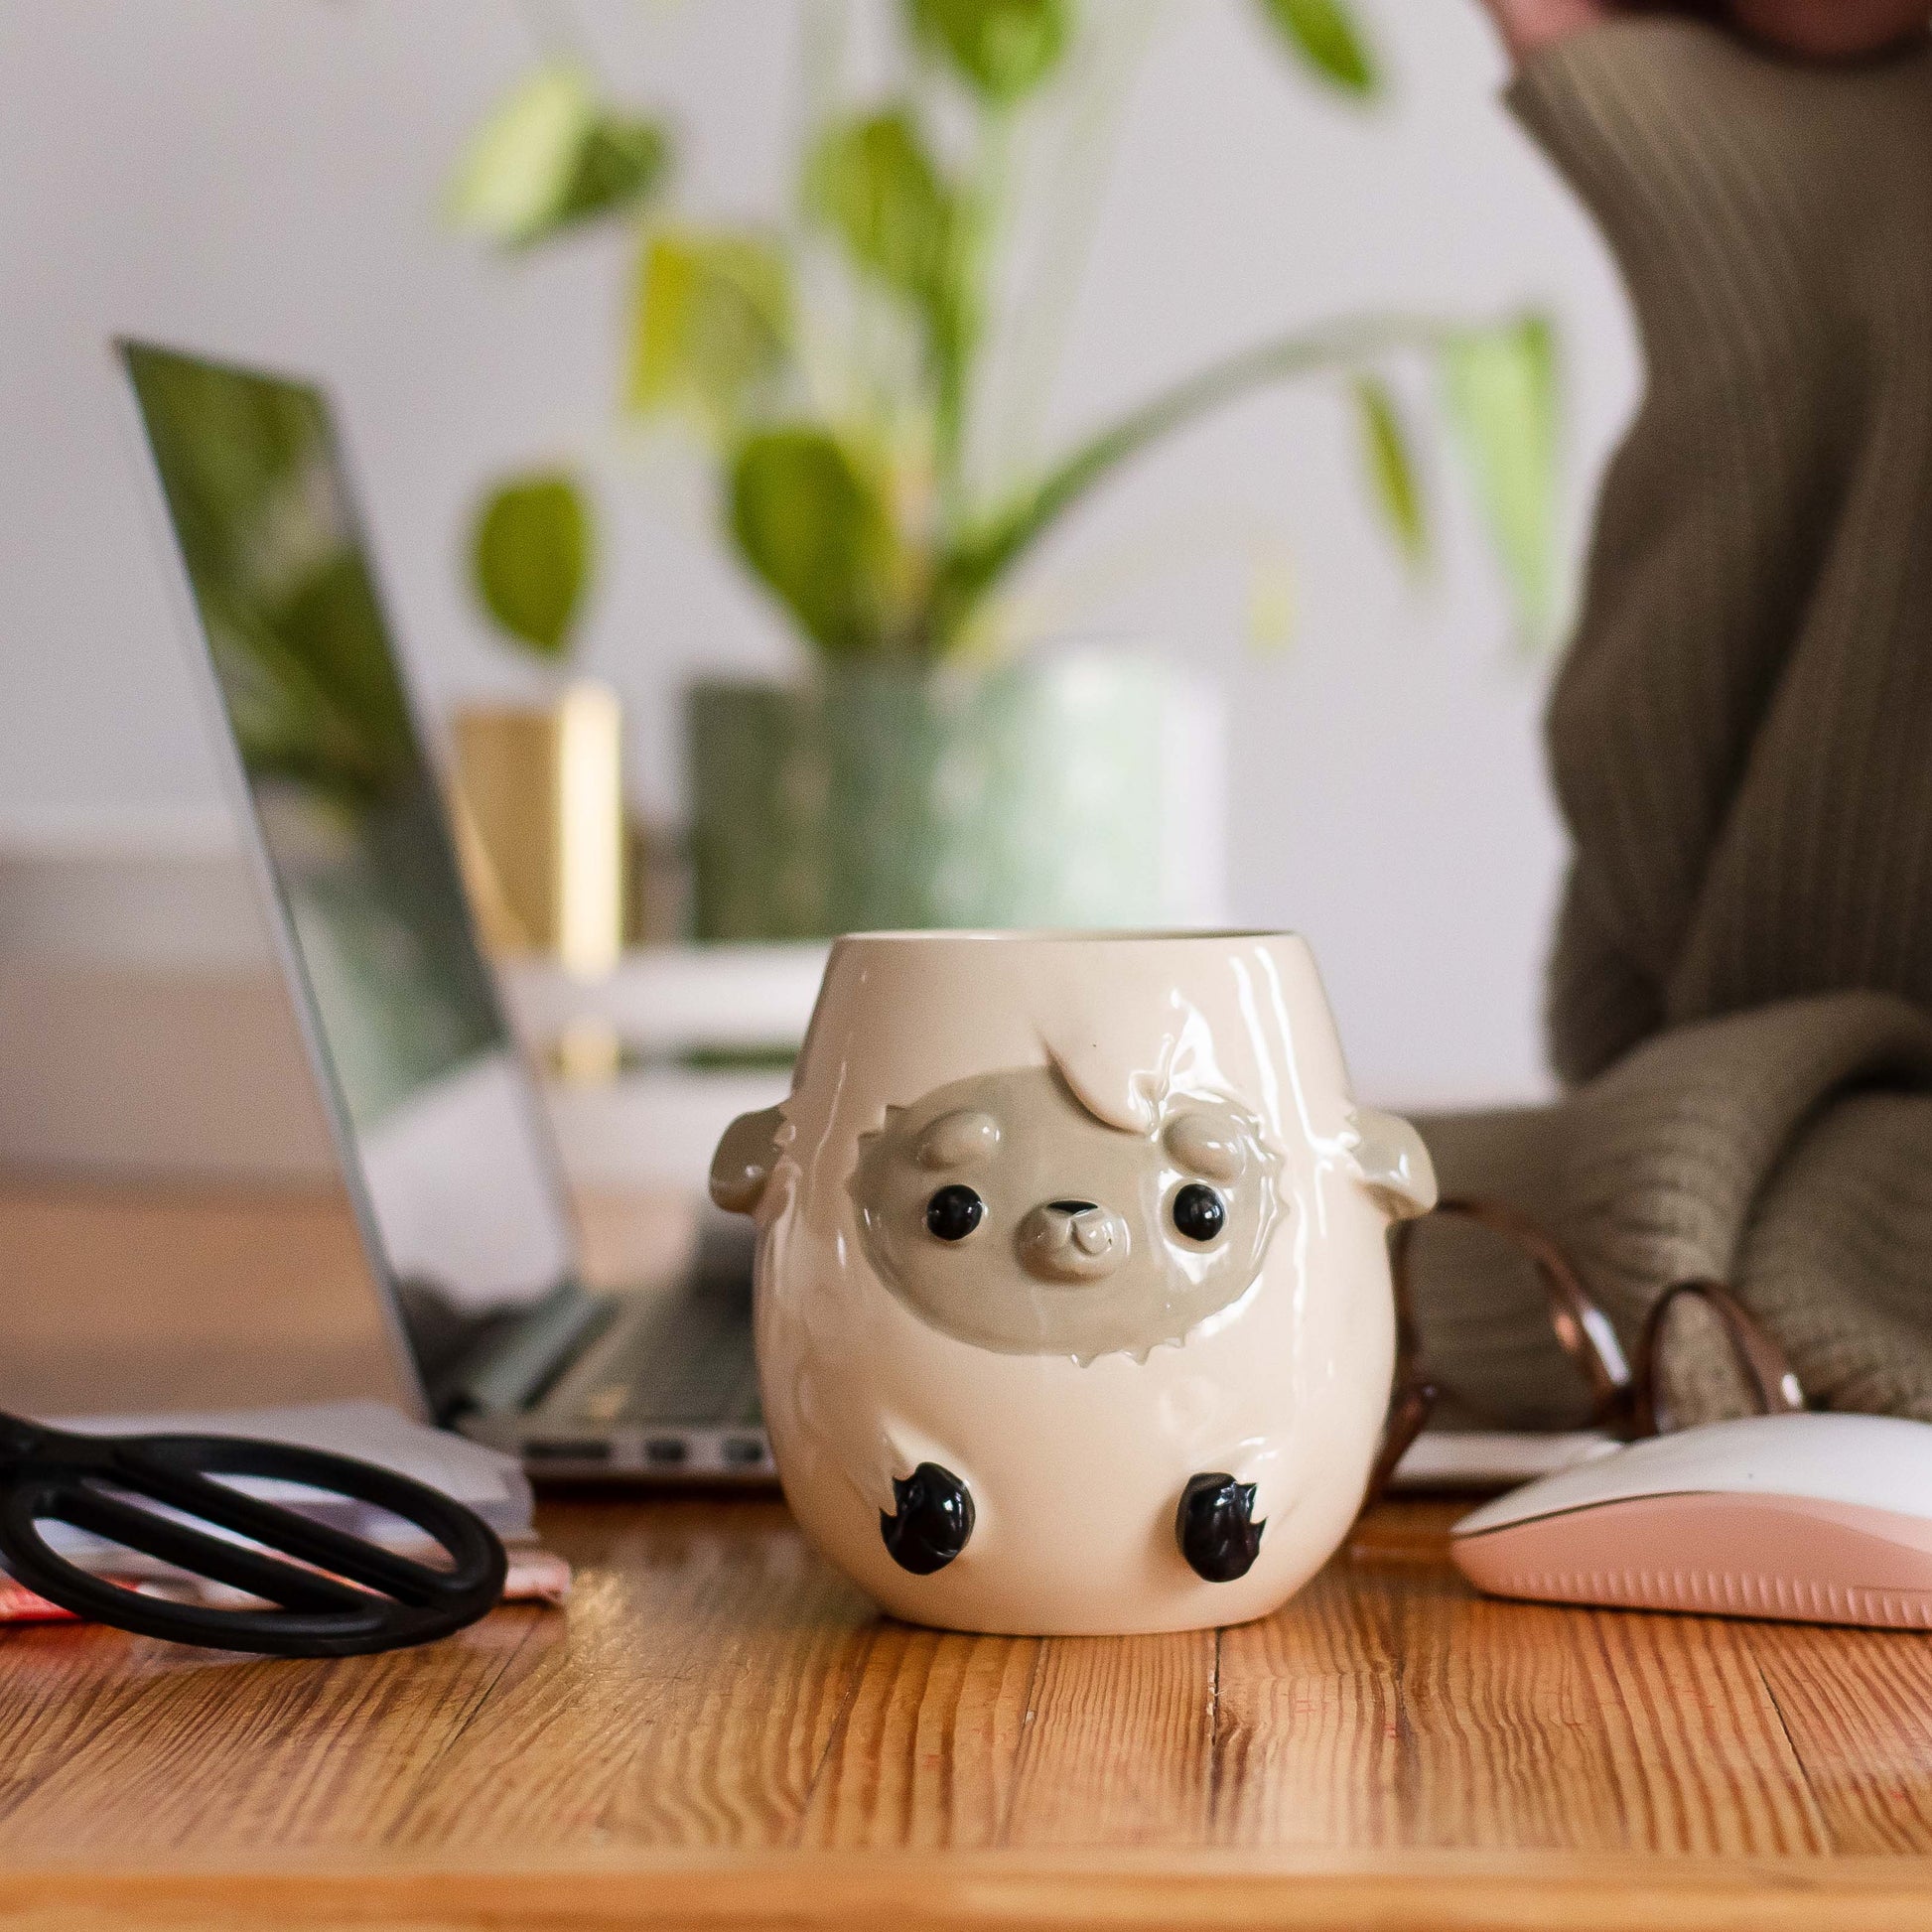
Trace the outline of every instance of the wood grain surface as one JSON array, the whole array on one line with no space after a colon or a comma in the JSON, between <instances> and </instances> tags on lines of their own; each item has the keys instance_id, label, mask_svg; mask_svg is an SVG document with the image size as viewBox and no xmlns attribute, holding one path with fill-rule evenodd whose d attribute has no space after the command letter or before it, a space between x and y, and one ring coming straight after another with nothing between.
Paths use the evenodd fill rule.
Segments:
<instances>
[{"instance_id":1,"label":"wood grain surface","mask_svg":"<svg viewBox=\"0 0 1932 1932\"><path fill-rule=\"evenodd\" d=\"M1507 1604L1476 1598L1445 1560L1452 1504L1385 1505L1303 1595L1271 1619L1217 1633L1113 1640L969 1638L889 1623L809 1552L777 1500L548 1499L541 1527L580 1571L569 1609L505 1608L455 1640L385 1657L309 1663L240 1659L69 1626L0 1634L0 1927L56 1932L158 1926L671 1927L1389 1926L1932 1927L1932 1643L1924 1636ZM280 1269L313 1230L301 1207L220 1208L282 1241Z\"/></svg>"}]
</instances>

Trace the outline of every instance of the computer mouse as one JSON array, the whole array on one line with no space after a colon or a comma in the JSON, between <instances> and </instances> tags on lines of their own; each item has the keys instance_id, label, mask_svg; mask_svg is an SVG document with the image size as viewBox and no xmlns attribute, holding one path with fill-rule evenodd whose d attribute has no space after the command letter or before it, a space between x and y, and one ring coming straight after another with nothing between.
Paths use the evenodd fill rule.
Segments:
<instances>
[{"instance_id":1,"label":"computer mouse","mask_svg":"<svg viewBox=\"0 0 1932 1932\"><path fill-rule=\"evenodd\" d=\"M1450 1550L1458 1569L1481 1590L1517 1598L1899 1628L1932 1628L1932 1425L1903 1419L1799 1412L1705 1425L1640 1442L1534 1481L1481 1507L1453 1525Z\"/></svg>"}]
</instances>

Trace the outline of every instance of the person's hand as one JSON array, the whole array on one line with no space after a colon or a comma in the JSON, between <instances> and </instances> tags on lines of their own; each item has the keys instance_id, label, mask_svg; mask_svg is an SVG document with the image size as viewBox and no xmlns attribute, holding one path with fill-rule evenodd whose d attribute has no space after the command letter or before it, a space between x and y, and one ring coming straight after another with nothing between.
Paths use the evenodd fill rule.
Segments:
<instances>
[{"instance_id":1,"label":"person's hand","mask_svg":"<svg viewBox=\"0 0 1932 1932\"><path fill-rule=\"evenodd\" d=\"M1612 14L1611 0L1482 0L1512 57L1519 62L1542 48L1553 46L1600 23Z\"/></svg>"},{"instance_id":2,"label":"person's hand","mask_svg":"<svg viewBox=\"0 0 1932 1932\"><path fill-rule=\"evenodd\" d=\"M1540 49L1560 43L1618 14L1661 10L1725 18L1747 34L1784 50L1817 59L1840 59L1871 54L1925 32L1932 21L1932 0L1724 0L1722 5L1687 3L1668 7L1632 4L1630 0L1482 0L1513 57L1519 61Z\"/></svg>"},{"instance_id":3,"label":"person's hand","mask_svg":"<svg viewBox=\"0 0 1932 1932\"><path fill-rule=\"evenodd\" d=\"M1932 18L1932 6L1925 0L1731 0L1729 11L1736 24L1749 34L1787 50L1818 59L1850 58L1878 52L1917 34L1923 37Z\"/></svg>"}]
</instances>

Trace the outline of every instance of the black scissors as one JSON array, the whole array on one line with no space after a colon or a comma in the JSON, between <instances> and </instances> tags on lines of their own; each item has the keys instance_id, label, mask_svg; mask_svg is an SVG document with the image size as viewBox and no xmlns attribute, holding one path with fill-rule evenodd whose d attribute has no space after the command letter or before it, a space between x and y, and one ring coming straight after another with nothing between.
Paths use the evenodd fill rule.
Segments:
<instances>
[{"instance_id":1,"label":"black scissors","mask_svg":"<svg viewBox=\"0 0 1932 1932\"><path fill-rule=\"evenodd\" d=\"M107 1437L61 1432L0 1413L0 1565L30 1590L80 1617L180 1643L284 1656L343 1657L422 1643L456 1631L484 1615L502 1596L507 1558L494 1532L469 1508L415 1480L349 1457L277 1443L196 1434ZM269 1607L225 1608L170 1601L92 1575L55 1552L41 1531L44 1522L61 1522L260 1600ZM447 1569L413 1560L289 1509L256 1499L218 1478L267 1479L294 1483L387 1511L422 1530L451 1560ZM197 1523L233 1533L216 1536Z\"/></svg>"}]
</instances>

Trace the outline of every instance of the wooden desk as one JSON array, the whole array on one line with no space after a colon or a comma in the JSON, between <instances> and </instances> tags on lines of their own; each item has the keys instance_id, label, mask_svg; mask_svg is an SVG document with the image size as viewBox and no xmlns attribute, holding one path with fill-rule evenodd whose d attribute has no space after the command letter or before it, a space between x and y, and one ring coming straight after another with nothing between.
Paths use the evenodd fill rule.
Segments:
<instances>
[{"instance_id":1,"label":"wooden desk","mask_svg":"<svg viewBox=\"0 0 1932 1932\"><path fill-rule=\"evenodd\" d=\"M142 1926L894 1928L1422 1926L1793 1928L1932 1926L1932 1642L1922 1637L1505 1605L1473 1597L1443 1560L1447 1505L1392 1505L1280 1616L1216 1634L1048 1642L940 1635L884 1621L805 1550L778 1502L554 1499L541 1512L545 1535L580 1567L568 1613L508 1608L457 1639L418 1652L329 1663L246 1661L68 1626L0 1635L0 1927L62 1932ZM241 1222L288 1261L305 1238L328 1260L312 1204L145 1202L142 1240L234 1247ZM50 1214L79 1243L71 1267L126 1236L127 1203L0 1192L0 1276L17 1299L23 1239L49 1268Z\"/></svg>"}]
</instances>

